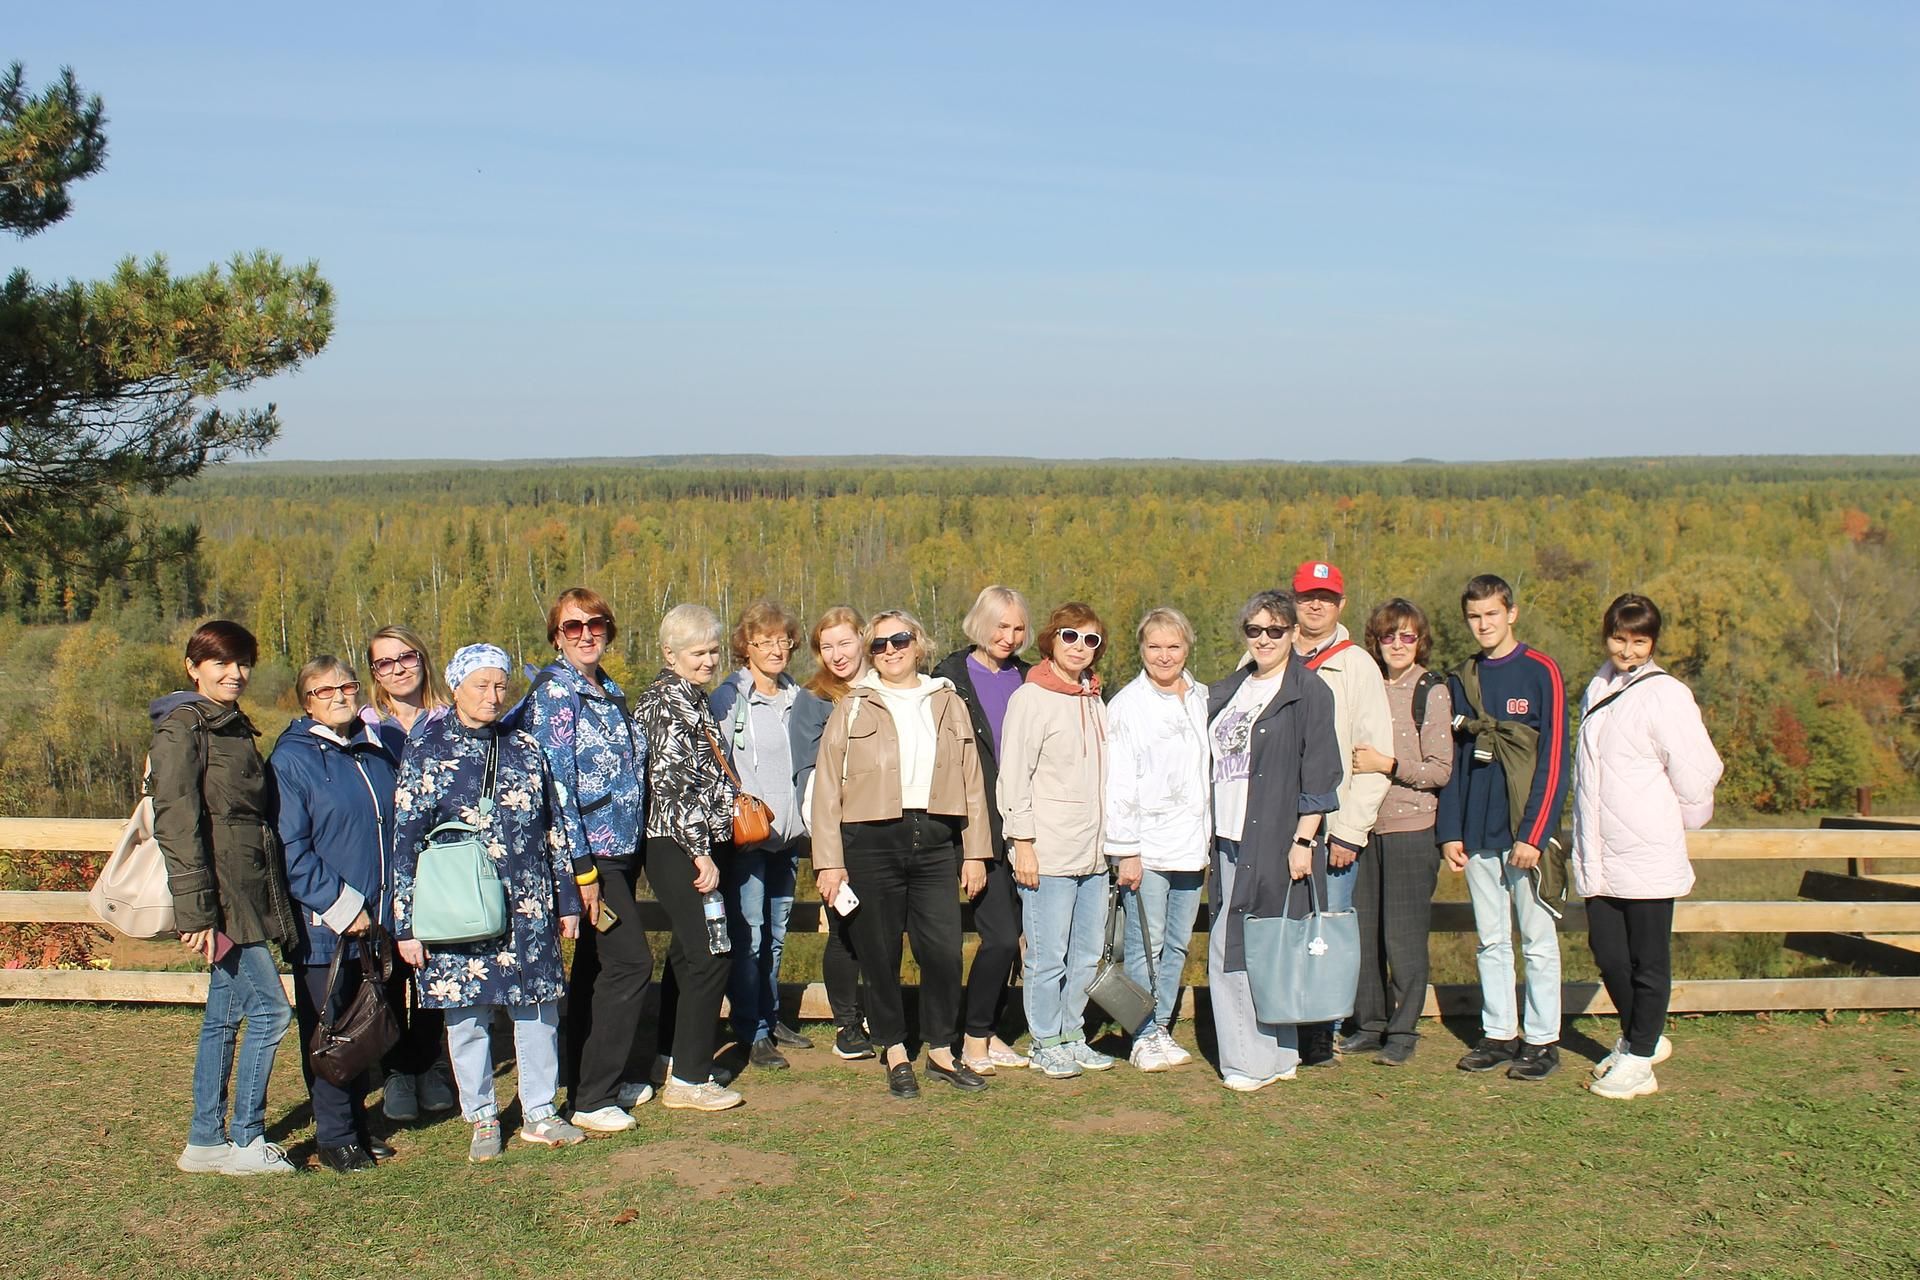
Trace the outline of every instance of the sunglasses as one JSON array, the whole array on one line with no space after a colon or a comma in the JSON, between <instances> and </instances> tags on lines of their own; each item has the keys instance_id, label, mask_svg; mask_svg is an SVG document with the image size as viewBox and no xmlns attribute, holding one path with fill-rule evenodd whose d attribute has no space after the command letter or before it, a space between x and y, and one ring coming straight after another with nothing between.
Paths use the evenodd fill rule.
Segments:
<instances>
[{"instance_id":1,"label":"sunglasses","mask_svg":"<svg viewBox=\"0 0 1920 1280\"><path fill-rule=\"evenodd\" d=\"M561 623L558 629L561 635L570 640L577 640L585 633L595 637L604 638L609 634L613 619L603 615L595 615L584 619L569 619Z\"/></svg>"},{"instance_id":2,"label":"sunglasses","mask_svg":"<svg viewBox=\"0 0 1920 1280\"><path fill-rule=\"evenodd\" d=\"M1396 643L1401 646L1410 647L1416 647L1420 638L1418 633L1402 631L1385 633L1379 636L1379 642L1383 645Z\"/></svg>"},{"instance_id":3,"label":"sunglasses","mask_svg":"<svg viewBox=\"0 0 1920 1280\"><path fill-rule=\"evenodd\" d=\"M1098 632L1080 631L1073 628L1062 628L1057 634L1060 640L1069 645L1077 643L1084 643L1089 650L1097 650L1103 642L1103 638Z\"/></svg>"},{"instance_id":4,"label":"sunglasses","mask_svg":"<svg viewBox=\"0 0 1920 1280\"><path fill-rule=\"evenodd\" d=\"M341 684L316 686L309 689L303 697L325 701L331 701L337 696L344 696L350 698L357 696L361 689L361 684L357 681L350 681Z\"/></svg>"},{"instance_id":5,"label":"sunglasses","mask_svg":"<svg viewBox=\"0 0 1920 1280\"><path fill-rule=\"evenodd\" d=\"M415 670L421 666L424 657L418 650L408 649L393 657L374 659L371 664L373 672L378 676L388 676L399 670Z\"/></svg>"},{"instance_id":6,"label":"sunglasses","mask_svg":"<svg viewBox=\"0 0 1920 1280\"><path fill-rule=\"evenodd\" d=\"M1283 640L1292 629L1290 625L1277 625L1261 626L1253 624L1245 624L1242 629L1244 636L1250 640L1258 638L1263 635L1270 640Z\"/></svg>"},{"instance_id":7,"label":"sunglasses","mask_svg":"<svg viewBox=\"0 0 1920 1280\"><path fill-rule=\"evenodd\" d=\"M887 636L877 636L868 645L869 653L876 656L885 652L890 645L895 651L904 651L914 644L915 640L911 632L903 631Z\"/></svg>"}]
</instances>

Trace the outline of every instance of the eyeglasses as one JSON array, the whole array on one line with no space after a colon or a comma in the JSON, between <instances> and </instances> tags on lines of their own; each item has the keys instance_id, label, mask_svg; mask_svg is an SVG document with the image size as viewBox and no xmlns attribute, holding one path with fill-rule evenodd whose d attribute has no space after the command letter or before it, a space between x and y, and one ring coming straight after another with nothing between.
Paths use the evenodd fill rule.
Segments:
<instances>
[{"instance_id":1,"label":"eyeglasses","mask_svg":"<svg viewBox=\"0 0 1920 1280\"><path fill-rule=\"evenodd\" d=\"M1416 647L1420 638L1417 632L1387 632L1377 638L1382 645L1395 644L1406 647Z\"/></svg>"},{"instance_id":2,"label":"eyeglasses","mask_svg":"<svg viewBox=\"0 0 1920 1280\"><path fill-rule=\"evenodd\" d=\"M558 629L561 635L570 640L578 640L585 632L595 637L604 638L609 634L612 624L612 619L603 615L595 615L584 619L569 619L560 623Z\"/></svg>"},{"instance_id":3,"label":"eyeglasses","mask_svg":"<svg viewBox=\"0 0 1920 1280\"><path fill-rule=\"evenodd\" d=\"M351 681L340 684L316 686L309 689L304 696L305 698L331 701L338 696L350 698L357 696L361 689L361 684L357 681Z\"/></svg>"},{"instance_id":4,"label":"eyeglasses","mask_svg":"<svg viewBox=\"0 0 1920 1280\"><path fill-rule=\"evenodd\" d=\"M1097 650L1103 642L1103 638L1099 633L1088 631L1084 632L1071 628L1062 628L1057 634L1060 640L1069 645L1082 642L1088 650Z\"/></svg>"},{"instance_id":5,"label":"eyeglasses","mask_svg":"<svg viewBox=\"0 0 1920 1280\"><path fill-rule=\"evenodd\" d=\"M417 650L409 649L391 657L374 659L371 664L372 671L378 676L388 676L399 670L414 670L420 668L424 656Z\"/></svg>"},{"instance_id":6,"label":"eyeglasses","mask_svg":"<svg viewBox=\"0 0 1920 1280\"><path fill-rule=\"evenodd\" d=\"M750 642L751 646L766 652L789 652L795 648L795 642L789 637L782 636L778 637L759 637Z\"/></svg>"},{"instance_id":7,"label":"eyeglasses","mask_svg":"<svg viewBox=\"0 0 1920 1280\"><path fill-rule=\"evenodd\" d=\"M1258 638L1263 635L1270 640L1283 640L1292 629L1291 625L1277 625L1261 626L1249 623L1242 626L1242 630L1245 637L1250 640Z\"/></svg>"},{"instance_id":8,"label":"eyeglasses","mask_svg":"<svg viewBox=\"0 0 1920 1280\"><path fill-rule=\"evenodd\" d=\"M885 652L890 645L894 650L903 652L915 643L915 637L911 632L903 631L887 636L877 636L868 645L869 653L876 656Z\"/></svg>"}]
</instances>

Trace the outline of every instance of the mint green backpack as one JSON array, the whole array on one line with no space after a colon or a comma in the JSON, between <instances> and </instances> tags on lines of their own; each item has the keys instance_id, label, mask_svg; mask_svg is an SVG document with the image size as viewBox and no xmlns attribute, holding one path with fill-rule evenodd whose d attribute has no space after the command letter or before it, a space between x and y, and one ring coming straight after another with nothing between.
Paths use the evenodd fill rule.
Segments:
<instances>
[{"instance_id":1,"label":"mint green backpack","mask_svg":"<svg viewBox=\"0 0 1920 1280\"><path fill-rule=\"evenodd\" d=\"M475 827L461 821L448 821L429 831L416 868L411 929L413 939L428 945L475 942L499 937L507 930L507 895L483 840ZM476 807L482 817L492 812L497 766L498 745L496 740L489 740L482 795ZM436 843L434 838L448 832L460 833L462 837Z\"/></svg>"}]
</instances>

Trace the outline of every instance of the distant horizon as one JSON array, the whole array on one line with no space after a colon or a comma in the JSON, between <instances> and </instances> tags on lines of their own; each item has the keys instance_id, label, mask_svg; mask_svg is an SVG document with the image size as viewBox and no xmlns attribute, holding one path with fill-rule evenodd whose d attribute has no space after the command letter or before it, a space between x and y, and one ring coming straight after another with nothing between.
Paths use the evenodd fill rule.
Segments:
<instances>
[{"instance_id":1,"label":"distant horizon","mask_svg":"<svg viewBox=\"0 0 1920 1280\"><path fill-rule=\"evenodd\" d=\"M266 470L289 465L367 466L387 470L415 467L550 467L647 464L685 467L777 464L789 467L887 468L920 465L1070 465L1115 466L1132 465L1364 467L1564 466L1585 463L1610 466L1731 463L1859 463L1920 465L1920 453L1744 453L1443 459L1428 457L1389 459L1341 458L1213 458L1176 456L1080 456L933 454L846 455L745 453L691 453L477 458L432 457L402 458L279 457L238 459L218 465L218 470Z\"/></svg>"}]
</instances>

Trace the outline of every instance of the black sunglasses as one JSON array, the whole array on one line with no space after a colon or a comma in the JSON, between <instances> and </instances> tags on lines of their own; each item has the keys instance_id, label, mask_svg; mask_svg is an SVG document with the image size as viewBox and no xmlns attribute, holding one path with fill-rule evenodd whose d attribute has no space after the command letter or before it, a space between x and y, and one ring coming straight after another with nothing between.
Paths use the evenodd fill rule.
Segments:
<instances>
[{"instance_id":1,"label":"black sunglasses","mask_svg":"<svg viewBox=\"0 0 1920 1280\"><path fill-rule=\"evenodd\" d=\"M1084 644L1090 650L1097 650L1103 642L1103 638L1099 633L1088 631L1083 632L1073 628L1063 628L1056 633L1060 640L1069 645L1079 642Z\"/></svg>"},{"instance_id":2,"label":"black sunglasses","mask_svg":"<svg viewBox=\"0 0 1920 1280\"><path fill-rule=\"evenodd\" d=\"M904 651L914 644L915 638L911 632L903 631L886 636L877 636L868 645L869 653L876 656L882 654L890 646L897 651Z\"/></svg>"},{"instance_id":3,"label":"black sunglasses","mask_svg":"<svg viewBox=\"0 0 1920 1280\"><path fill-rule=\"evenodd\" d=\"M1269 640L1280 640L1285 638L1292 628L1288 625L1271 625L1263 627L1255 624L1245 624L1242 629L1244 636L1248 639L1255 639L1264 634Z\"/></svg>"}]
</instances>

